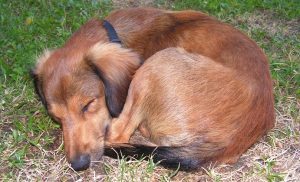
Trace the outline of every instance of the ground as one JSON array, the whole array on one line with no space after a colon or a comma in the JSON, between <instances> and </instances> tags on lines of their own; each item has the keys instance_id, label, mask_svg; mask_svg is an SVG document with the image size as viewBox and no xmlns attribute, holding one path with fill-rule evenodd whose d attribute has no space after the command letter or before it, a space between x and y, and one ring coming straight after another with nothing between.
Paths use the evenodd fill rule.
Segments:
<instances>
[{"instance_id":1,"label":"ground","mask_svg":"<svg viewBox=\"0 0 300 182\"><path fill-rule=\"evenodd\" d=\"M184 1L173 0L127 0L123 1L111 0L93 0L33 1L29 0L21 1L10 1L0 0L0 115L0 181L85 181L89 180L100 181L300 181L300 72L300 4L297 0L283 1L279 0L265 1L250 0L236 1L225 0L221 1L188 0ZM201 10L241 30L257 42L267 55L269 59L274 88L276 116L276 126L264 137L247 151L235 165L210 166L194 172L179 172L165 169L154 163L151 159L147 161L122 159L114 160L106 157L95 166L83 172L76 172L72 170L66 161L63 151L63 145L59 126L48 118L45 110L37 98L33 90L32 82L28 73L38 55L46 48L53 48L61 46L66 39L87 20L94 16L102 18L114 9L133 7L148 6L175 10L190 9Z\"/></svg>"}]
</instances>

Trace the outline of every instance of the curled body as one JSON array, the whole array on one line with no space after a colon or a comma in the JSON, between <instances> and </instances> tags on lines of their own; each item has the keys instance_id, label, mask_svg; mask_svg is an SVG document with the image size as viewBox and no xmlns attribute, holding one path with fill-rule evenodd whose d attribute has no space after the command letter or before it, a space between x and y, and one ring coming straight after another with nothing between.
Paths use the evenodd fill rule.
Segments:
<instances>
[{"instance_id":1,"label":"curled body","mask_svg":"<svg viewBox=\"0 0 300 182\"><path fill-rule=\"evenodd\" d=\"M221 22L203 13L194 11L168 11L149 8L134 8L115 11L105 18L115 29L123 45L108 41L107 31L103 26L103 21L95 18L90 20L71 36L69 40L60 48L47 51L39 57L36 66L32 72L36 90L51 117L62 125L66 155L74 170L85 170L93 160L99 160L103 153L105 139L113 118L117 118L122 111L133 75L143 63L147 62L148 58L157 52L169 47L183 47L187 52L205 56L222 66L231 70L238 76L246 80L257 93L257 97L252 106L253 112L245 117L247 122L243 122L242 127L251 126L256 127L251 134L252 142L257 139L274 125L274 116L272 86L267 59L259 47L245 35L231 26ZM247 142L239 144L242 152L251 144ZM221 133L215 133L214 136L221 137ZM222 116L215 117L227 117L225 111ZM243 131L237 127L236 132ZM216 126L212 125L206 127L213 128ZM160 139L156 134L156 141ZM169 139L165 139L160 142L165 142ZM255 111L257 116L252 116ZM227 97L225 93L223 100ZM241 116L234 116L238 119Z\"/></svg>"}]
</instances>

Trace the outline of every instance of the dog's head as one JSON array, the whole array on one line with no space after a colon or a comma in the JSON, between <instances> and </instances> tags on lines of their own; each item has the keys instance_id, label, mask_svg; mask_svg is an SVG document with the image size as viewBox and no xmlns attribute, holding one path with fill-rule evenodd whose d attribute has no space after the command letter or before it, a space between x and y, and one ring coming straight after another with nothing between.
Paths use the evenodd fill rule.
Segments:
<instances>
[{"instance_id":1,"label":"dog's head","mask_svg":"<svg viewBox=\"0 0 300 182\"><path fill-rule=\"evenodd\" d=\"M123 48L118 44L112 43L103 43L99 42L85 51L68 48L63 48L52 51L46 51L38 60L35 68L32 73L36 91L51 117L56 121L61 124L63 131L64 145L67 158L71 165L76 170L82 170L87 168L92 160L99 160L103 153L106 131L109 126L112 117L118 116L122 109L126 98L129 85L133 74L140 65L140 60L138 55L127 49Z\"/></svg>"}]
</instances>

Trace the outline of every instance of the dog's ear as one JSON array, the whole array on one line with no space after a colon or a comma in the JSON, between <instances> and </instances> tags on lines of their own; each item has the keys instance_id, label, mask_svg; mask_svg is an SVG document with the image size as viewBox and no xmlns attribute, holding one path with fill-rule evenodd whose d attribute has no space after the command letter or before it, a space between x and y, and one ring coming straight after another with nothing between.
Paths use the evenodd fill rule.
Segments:
<instances>
[{"instance_id":1,"label":"dog's ear","mask_svg":"<svg viewBox=\"0 0 300 182\"><path fill-rule=\"evenodd\" d=\"M127 95L128 90L132 77L141 64L139 56L135 53L129 49L122 48L121 45L113 43L96 43L90 50L86 56L86 60L88 63L97 74L104 83L105 91L106 103L109 111L112 117L117 117L121 112L123 108Z\"/></svg>"},{"instance_id":2,"label":"dog's ear","mask_svg":"<svg viewBox=\"0 0 300 182\"><path fill-rule=\"evenodd\" d=\"M51 56L52 52L53 51L45 50L43 54L39 57L38 58L36 63L35 68L31 69L30 74L30 75L33 80L34 85L35 89L35 90L41 101L44 106L47 107L46 99L45 99L42 88L42 83L41 74L43 66L47 59Z\"/></svg>"}]
</instances>

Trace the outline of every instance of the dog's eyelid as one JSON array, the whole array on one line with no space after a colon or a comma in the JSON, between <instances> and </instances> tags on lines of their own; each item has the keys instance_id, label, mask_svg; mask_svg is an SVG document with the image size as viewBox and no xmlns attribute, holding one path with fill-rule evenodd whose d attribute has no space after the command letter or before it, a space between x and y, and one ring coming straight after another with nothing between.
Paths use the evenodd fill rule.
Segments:
<instances>
[{"instance_id":1,"label":"dog's eyelid","mask_svg":"<svg viewBox=\"0 0 300 182\"><path fill-rule=\"evenodd\" d=\"M87 101L87 105L86 103L82 108L82 112L84 113L88 111L90 105L97 100L97 97L95 97L95 98L91 100L88 102Z\"/></svg>"}]
</instances>

